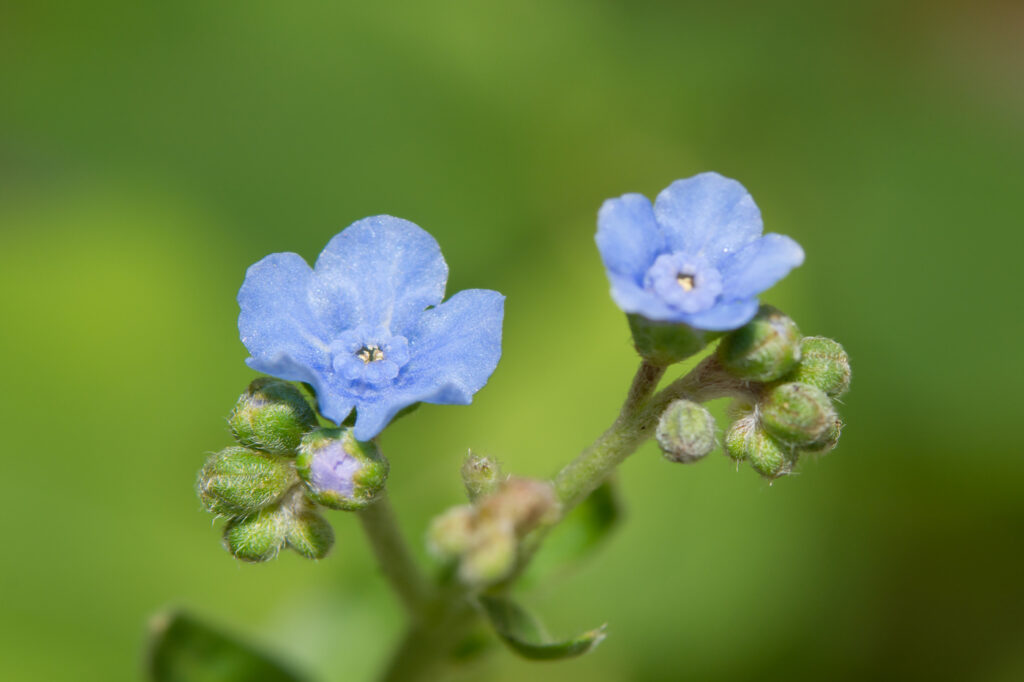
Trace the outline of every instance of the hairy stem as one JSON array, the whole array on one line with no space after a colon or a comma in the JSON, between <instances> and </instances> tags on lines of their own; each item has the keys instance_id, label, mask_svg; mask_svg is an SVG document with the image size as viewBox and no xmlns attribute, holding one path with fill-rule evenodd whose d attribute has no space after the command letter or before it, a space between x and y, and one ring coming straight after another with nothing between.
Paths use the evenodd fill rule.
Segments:
<instances>
[{"instance_id":1,"label":"hairy stem","mask_svg":"<svg viewBox=\"0 0 1024 682\"><path fill-rule=\"evenodd\" d=\"M734 379L725 373L712 354L685 376L675 381L659 393L653 394L666 368L644 362L639 367L619 415L608 430L556 475L554 482L556 493L566 512L584 499L595 489L654 432L659 416L674 399L685 398L701 402L723 396L748 396L756 389ZM473 603L473 595L452 579L445 579L433 593L424 589L408 590L413 583L403 571L389 571L387 567L391 554L380 551L368 527L379 558L394 586L399 591L414 617L381 679L385 682L415 682L435 679L441 674L454 649L472 630L480 616ZM550 528L545 528L530 537L521 549L521 559L512 575L490 590L497 591L508 589L525 568ZM414 565L408 565L408 573L420 577ZM400 553L411 562L411 556L403 547ZM400 544L396 530L391 536Z\"/></svg>"},{"instance_id":2,"label":"hairy stem","mask_svg":"<svg viewBox=\"0 0 1024 682\"><path fill-rule=\"evenodd\" d=\"M610 428L582 453L559 472L554 480L556 493L566 511L580 502L605 480L618 465L635 450L651 433L651 425L641 417L644 407L667 368L643 362L639 367L619 415Z\"/></svg>"},{"instance_id":3,"label":"hairy stem","mask_svg":"<svg viewBox=\"0 0 1024 682\"><path fill-rule=\"evenodd\" d=\"M430 598L430 585L420 569L409 547L402 536L395 514L386 495L382 496L369 506L357 513L382 573L398 595L411 618L418 619L425 605Z\"/></svg>"}]
</instances>

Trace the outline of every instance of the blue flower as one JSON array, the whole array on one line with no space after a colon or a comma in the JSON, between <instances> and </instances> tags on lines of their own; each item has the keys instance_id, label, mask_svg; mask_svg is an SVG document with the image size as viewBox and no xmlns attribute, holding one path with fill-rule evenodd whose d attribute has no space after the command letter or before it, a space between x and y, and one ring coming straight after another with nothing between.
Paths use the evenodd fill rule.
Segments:
<instances>
[{"instance_id":1,"label":"blue flower","mask_svg":"<svg viewBox=\"0 0 1024 682\"><path fill-rule=\"evenodd\" d=\"M356 408L355 438L364 441L375 437L401 409L417 403L470 404L473 394L485 385L500 359L504 296L491 290L464 290L442 303L448 270L435 238L414 224L388 215L359 220L330 240L312 269L297 253L273 253L249 268L238 296L240 337L252 356L245 361L251 368L282 379L306 382L315 388L322 415L339 424Z\"/></svg>"},{"instance_id":2,"label":"blue flower","mask_svg":"<svg viewBox=\"0 0 1024 682\"><path fill-rule=\"evenodd\" d=\"M758 310L757 296L803 262L804 255L800 246L788 237L776 234L764 234L760 211L742 184L709 171L687 179L675 181L658 195L654 204L638 193L607 200L599 211L596 241L611 284L611 296L625 312L638 314L650 320L684 323L694 328L715 331L733 330L747 323Z\"/></svg>"}]
</instances>

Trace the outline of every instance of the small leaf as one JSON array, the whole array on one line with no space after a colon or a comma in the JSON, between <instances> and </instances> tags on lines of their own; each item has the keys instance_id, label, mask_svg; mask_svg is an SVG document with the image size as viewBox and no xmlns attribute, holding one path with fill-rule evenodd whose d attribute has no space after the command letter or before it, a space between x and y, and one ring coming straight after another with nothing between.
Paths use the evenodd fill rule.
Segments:
<instances>
[{"instance_id":1,"label":"small leaf","mask_svg":"<svg viewBox=\"0 0 1024 682\"><path fill-rule=\"evenodd\" d=\"M480 603L498 635L514 651L525 658L535 660L554 660L575 657L587 653L597 646L605 637L605 626L585 632L575 638L558 642L551 642L542 625L535 618L516 603L503 597L481 596Z\"/></svg>"},{"instance_id":2,"label":"small leaf","mask_svg":"<svg viewBox=\"0 0 1024 682\"><path fill-rule=\"evenodd\" d=\"M179 612L171 612L158 615L152 620L149 650L146 663L148 678L154 682L300 682L307 679L286 669L276 662L252 648L212 629L189 615Z\"/></svg>"}]
</instances>

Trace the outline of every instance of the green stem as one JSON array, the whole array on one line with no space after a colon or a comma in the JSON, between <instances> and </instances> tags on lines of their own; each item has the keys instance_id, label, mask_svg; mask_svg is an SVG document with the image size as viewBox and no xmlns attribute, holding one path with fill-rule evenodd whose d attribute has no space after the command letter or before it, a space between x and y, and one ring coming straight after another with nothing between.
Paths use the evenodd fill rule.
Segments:
<instances>
[{"instance_id":1,"label":"green stem","mask_svg":"<svg viewBox=\"0 0 1024 682\"><path fill-rule=\"evenodd\" d=\"M651 425L641 418L644 413L643 408L665 372L665 367L642 362L637 372L619 415L611 427L580 455L561 470L554 480L556 493L566 511L580 502L603 482L620 463L633 452L651 434Z\"/></svg>"},{"instance_id":2,"label":"green stem","mask_svg":"<svg viewBox=\"0 0 1024 682\"><path fill-rule=\"evenodd\" d=\"M382 572L399 597L410 616L415 619L419 618L424 606L430 598L430 588L426 577L422 574L410 549L403 538L394 512L386 495L382 496L369 506L357 513Z\"/></svg>"},{"instance_id":3,"label":"green stem","mask_svg":"<svg viewBox=\"0 0 1024 682\"><path fill-rule=\"evenodd\" d=\"M703 401L726 395L747 395L750 389L723 372L712 354L684 377L675 381L658 394L653 393L667 368L643 362L638 370L619 415L611 427L580 455L561 470L554 480L556 493L565 512L583 500L653 433L659 416L671 401L681 398ZM408 571L387 570L392 554L379 550L369 523L364 523L381 561L393 584L402 596L414 618L381 679L385 682L415 682L435 679L442 672L454 648L471 632L479 617L470 593L453 579L445 581L432 595L421 589L409 590L409 573L419 577L408 552L401 545L399 553L409 561ZM523 571L545 535L547 529L540 529L521 549L521 560L512 575L491 590L506 590ZM392 535L400 546L401 542L396 530Z\"/></svg>"}]
</instances>

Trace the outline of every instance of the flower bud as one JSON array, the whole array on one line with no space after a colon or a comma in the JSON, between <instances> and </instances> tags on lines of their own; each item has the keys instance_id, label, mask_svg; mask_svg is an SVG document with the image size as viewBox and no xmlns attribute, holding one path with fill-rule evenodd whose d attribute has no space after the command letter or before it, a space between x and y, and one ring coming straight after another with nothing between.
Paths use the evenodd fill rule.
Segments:
<instances>
[{"instance_id":1,"label":"flower bud","mask_svg":"<svg viewBox=\"0 0 1024 682\"><path fill-rule=\"evenodd\" d=\"M495 491L503 478L500 465L496 460L469 452L461 470L462 477L468 494L471 501L490 494Z\"/></svg>"},{"instance_id":2,"label":"flower bud","mask_svg":"<svg viewBox=\"0 0 1024 682\"><path fill-rule=\"evenodd\" d=\"M831 451L837 446L840 436L843 423L837 416L830 424L823 435L819 440L812 444L801 448L803 451L815 454L825 454Z\"/></svg>"},{"instance_id":3,"label":"flower bud","mask_svg":"<svg viewBox=\"0 0 1024 682\"><path fill-rule=\"evenodd\" d=\"M210 456L199 473L197 484L197 491L201 501L208 511L218 515L235 517L251 514L277 501L298 480L289 462L281 457L236 446L232 446Z\"/></svg>"},{"instance_id":4,"label":"flower bud","mask_svg":"<svg viewBox=\"0 0 1024 682\"><path fill-rule=\"evenodd\" d=\"M801 342L801 361L794 371L788 376L787 380L808 384L818 387L831 397L838 397L848 390L851 377L851 370L848 356L843 348L838 342L826 337L813 336L803 338Z\"/></svg>"},{"instance_id":5,"label":"flower bud","mask_svg":"<svg viewBox=\"0 0 1024 682\"><path fill-rule=\"evenodd\" d=\"M299 445L303 434L318 425L316 416L299 390L290 383L268 377L260 377L253 381L239 399L229 419L229 425L235 438L244 446L276 454L292 454Z\"/></svg>"},{"instance_id":6,"label":"flower bud","mask_svg":"<svg viewBox=\"0 0 1024 682\"><path fill-rule=\"evenodd\" d=\"M699 352L711 341L719 337L722 333L695 329L683 323L653 321L636 314L627 315L636 351L650 364L664 366L676 363Z\"/></svg>"},{"instance_id":7,"label":"flower bud","mask_svg":"<svg viewBox=\"0 0 1024 682\"><path fill-rule=\"evenodd\" d=\"M307 484L310 497L315 503L335 509L354 511L364 508L372 502L383 489L389 470L388 462L381 454L374 443L356 441L350 428L318 428L305 435L299 448L295 467Z\"/></svg>"},{"instance_id":8,"label":"flower bud","mask_svg":"<svg viewBox=\"0 0 1024 682\"><path fill-rule=\"evenodd\" d=\"M441 559L449 559L458 557L468 550L471 544L474 532L475 510L471 505L463 505L450 509L433 519L427 533L427 543L429 551L435 556Z\"/></svg>"},{"instance_id":9,"label":"flower bud","mask_svg":"<svg viewBox=\"0 0 1024 682\"><path fill-rule=\"evenodd\" d=\"M291 513L284 505L278 504L260 511L251 516L230 520L224 530L224 546L232 555L241 560L254 563L263 562L275 558L286 541L291 519Z\"/></svg>"},{"instance_id":10,"label":"flower bud","mask_svg":"<svg viewBox=\"0 0 1024 682\"><path fill-rule=\"evenodd\" d=\"M723 449L728 456L738 462L747 459L749 452L749 443L753 436L755 431L759 429L756 417L752 414L748 414L738 419L730 425L723 440Z\"/></svg>"},{"instance_id":11,"label":"flower bud","mask_svg":"<svg viewBox=\"0 0 1024 682\"><path fill-rule=\"evenodd\" d=\"M774 437L790 445L797 447L805 447L817 442L825 436L828 429L834 425L837 416L829 398L821 389L807 384L793 382L779 385L771 390L758 406L762 425Z\"/></svg>"},{"instance_id":12,"label":"flower bud","mask_svg":"<svg viewBox=\"0 0 1024 682\"><path fill-rule=\"evenodd\" d=\"M520 538L540 525L554 522L558 519L561 510L552 485L548 482L526 478L512 477L505 481L495 493L480 501L477 506L478 523L485 524L493 521L509 525Z\"/></svg>"},{"instance_id":13,"label":"flower bud","mask_svg":"<svg viewBox=\"0 0 1024 682\"><path fill-rule=\"evenodd\" d=\"M489 521L479 525L474 533L472 545L463 556L459 566L459 578L467 584L479 586L492 584L507 576L514 567L516 562L518 541L514 530L509 524L496 521Z\"/></svg>"},{"instance_id":14,"label":"flower bud","mask_svg":"<svg viewBox=\"0 0 1024 682\"><path fill-rule=\"evenodd\" d=\"M728 371L738 377L749 380L763 382L774 380L792 370L800 358L800 334L795 322L772 306L763 305L751 322L726 336L718 346L718 358Z\"/></svg>"},{"instance_id":15,"label":"flower bud","mask_svg":"<svg viewBox=\"0 0 1024 682\"><path fill-rule=\"evenodd\" d=\"M758 425L756 417L750 415L734 422L728 431L724 440L724 449L731 458L737 461L748 460L752 468L764 477L770 480L789 473L797 458L792 451L772 438Z\"/></svg>"},{"instance_id":16,"label":"flower bud","mask_svg":"<svg viewBox=\"0 0 1024 682\"><path fill-rule=\"evenodd\" d=\"M314 510L307 509L293 516L286 534L286 540L288 547L305 558L317 560L325 557L334 544L334 532L332 527L326 519Z\"/></svg>"},{"instance_id":17,"label":"flower bud","mask_svg":"<svg viewBox=\"0 0 1024 682\"><path fill-rule=\"evenodd\" d=\"M656 438L665 458L673 462L686 463L694 462L704 457L714 449L716 442L716 422L708 410L700 404L686 400L675 400L661 416L656 431Z\"/></svg>"}]
</instances>

